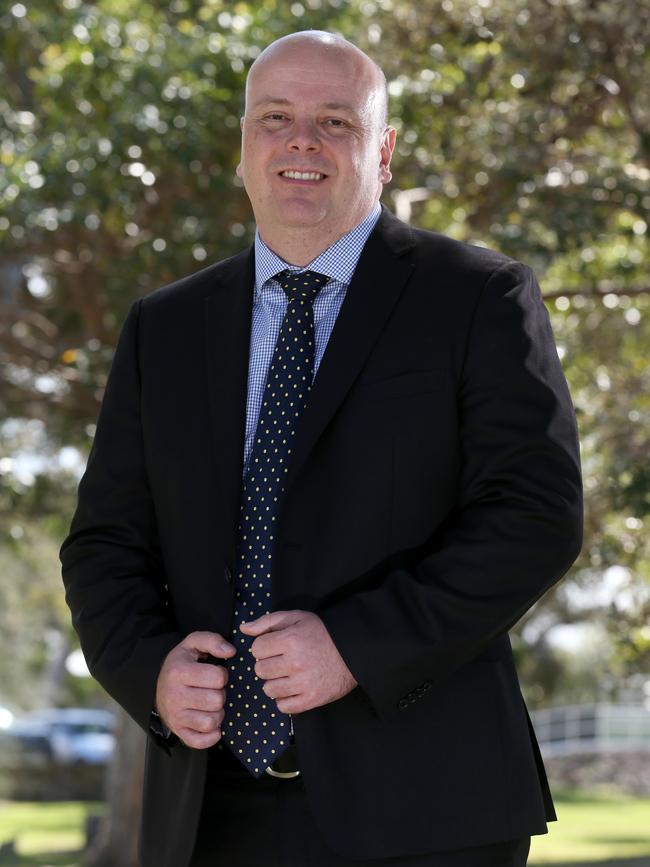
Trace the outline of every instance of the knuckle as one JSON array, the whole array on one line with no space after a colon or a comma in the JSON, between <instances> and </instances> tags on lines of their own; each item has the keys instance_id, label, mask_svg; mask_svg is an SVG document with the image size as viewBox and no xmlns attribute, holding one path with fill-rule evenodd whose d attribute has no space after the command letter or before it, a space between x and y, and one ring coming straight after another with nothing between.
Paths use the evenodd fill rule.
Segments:
<instances>
[{"instance_id":1,"label":"knuckle","mask_svg":"<svg viewBox=\"0 0 650 867\"><path fill-rule=\"evenodd\" d=\"M301 671L302 666L300 658L296 657L290 661L290 669L292 673L297 673Z\"/></svg>"},{"instance_id":2,"label":"knuckle","mask_svg":"<svg viewBox=\"0 0 650 867\"><path fill-rule=\"evenodd\" d=\"M224 675L225 670L220 667L215 667L212 674L211 681L212 688L217 689L222 689L225 685L227 679Z\"/></svg>"}]
</instances>

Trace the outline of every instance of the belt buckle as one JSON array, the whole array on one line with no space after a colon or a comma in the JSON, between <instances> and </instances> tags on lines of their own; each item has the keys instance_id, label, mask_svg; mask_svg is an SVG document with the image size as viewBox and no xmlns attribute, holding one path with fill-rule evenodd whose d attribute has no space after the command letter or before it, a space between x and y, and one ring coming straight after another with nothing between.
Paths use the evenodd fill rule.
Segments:
<instances>
[{"instance_id":1,"label":"belt buckle","mask_svg":"<svg viewBox=\"0 0 650 867\"><path fill-rule=\"evenodd\" d=\"M299 764L294 745L292 744L264 770L273 778L288 780L286 779L294 779L302 775L299 769L290 769L292 765L296 768ZM274 763L278 767L273 767Z\"/></svg>"},{"instance_id":2,"label":"belt buckle","mask_svg":"<svg viewBox=\"0 0 650 867\"><path fill-rule=\"evenodd\" d=\"M275 778L282 779L293 779L298 777L302 774L300 770L283 772L275 770L270 765L265 768L266 773Z\"/></svg>"}]
</instances>

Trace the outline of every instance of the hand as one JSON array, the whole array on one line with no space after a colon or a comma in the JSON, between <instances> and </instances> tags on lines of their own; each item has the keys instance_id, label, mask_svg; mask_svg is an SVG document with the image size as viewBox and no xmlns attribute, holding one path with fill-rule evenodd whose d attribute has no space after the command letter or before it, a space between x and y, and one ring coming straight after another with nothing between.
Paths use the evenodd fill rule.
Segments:
<instances>
[{"instance_id":1,"label":"hand","mask_svg":"<svg viewBox=\"0 0 650 867\"><path fill-rule=\"evenodd\" d=\"M224 715L225 686L228 678L226 667L200 662L208 657L229 658L235 655L235 648L218 634L210 632L193 632L169 652L161 668L158 678L156 692L156 709L165 725L173 731L187 746L199 749L205 749L217 743L221 737L221 725Z\"/></svg>"},{"instance_id":2,"label":"hand","mask_svg":"<svg viewBox=\"0 0 650 867\"><path fill-rule=\"evenodd\" d=\"M250 622L241 624L240 629L246 635L257 636L252 645L252 653L256 660L255 674L264 681L263 690L268 697L276 700L278 711L295 714L320 706L341 698L357 686L357 682L347 667L334 644L322 620L312 612L295 610L272 612Z\"/></svg>"}]
</instances>

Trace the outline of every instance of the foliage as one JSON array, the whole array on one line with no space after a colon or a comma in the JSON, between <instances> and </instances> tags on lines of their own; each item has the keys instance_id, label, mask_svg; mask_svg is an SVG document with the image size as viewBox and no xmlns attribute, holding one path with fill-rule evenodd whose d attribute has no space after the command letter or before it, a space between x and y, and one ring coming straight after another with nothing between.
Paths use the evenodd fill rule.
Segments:
<instances>
[{"instance_id":1,"label":"foliage","mask_svg":"<svg viewBox=\"0 0 650 867\"><path fill-rule=\"evenodd\" d=\"M563 667L548 645L549 632L556 623L600 617L613 637L620 673L647 668L649 653L648 465L643 433L648 424L648 217L650 209L650 1L623 4L601 0L305 0L291 4L180 0L138 3L136 18L125 0L22 0L0 11L0 163L0 312L0 414L16 422L0 427L1 527L20 533L5 555L25 560L23 550L47 524L59 541L71 509L74 475L60 462L86 453L120 322L134 297L241 249L254 229L249 207L235 174L244 78L249 64L268 41L293 30L314 27L340 31L376 57L386 71L391 99L391 121L399 131L393 185L383 195L387 204L413 223L502 250L533 265L542 280L579 416L587 493L586 547L569 580L531 611L515 641L526 678L540 686L534 701L545 701L561 684ZM627 585L609 605L576 603L570 587L598 588L610 567L624 567ZM24 453L33 454L34 441L47 458L25 483ZM42 561L28 566L35 574L54 571Z\"/></svg>"}]
</instances>

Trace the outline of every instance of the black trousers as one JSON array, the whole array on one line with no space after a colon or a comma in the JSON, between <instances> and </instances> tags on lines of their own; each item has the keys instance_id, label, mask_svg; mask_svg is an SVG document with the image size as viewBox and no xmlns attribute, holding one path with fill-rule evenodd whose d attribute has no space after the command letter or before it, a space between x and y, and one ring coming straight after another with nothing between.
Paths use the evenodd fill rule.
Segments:
<instances>
[{"instance_id":1,"label":"black trousers","mask_svg":"<svg viewBox=\"0 0 650 867\"><path fill-rule=\"evenodd\" d=\"M302 778L279 780L266 775L256 781L226 748L220 745L211 751L202 812L194 854L190 867L308 867L525 867L530 846L530 838L503 842L482 847L396 858L364 860L352 860L338 855L329 848L316 826L308 805Z\"/></svg>"}]
</instances>

